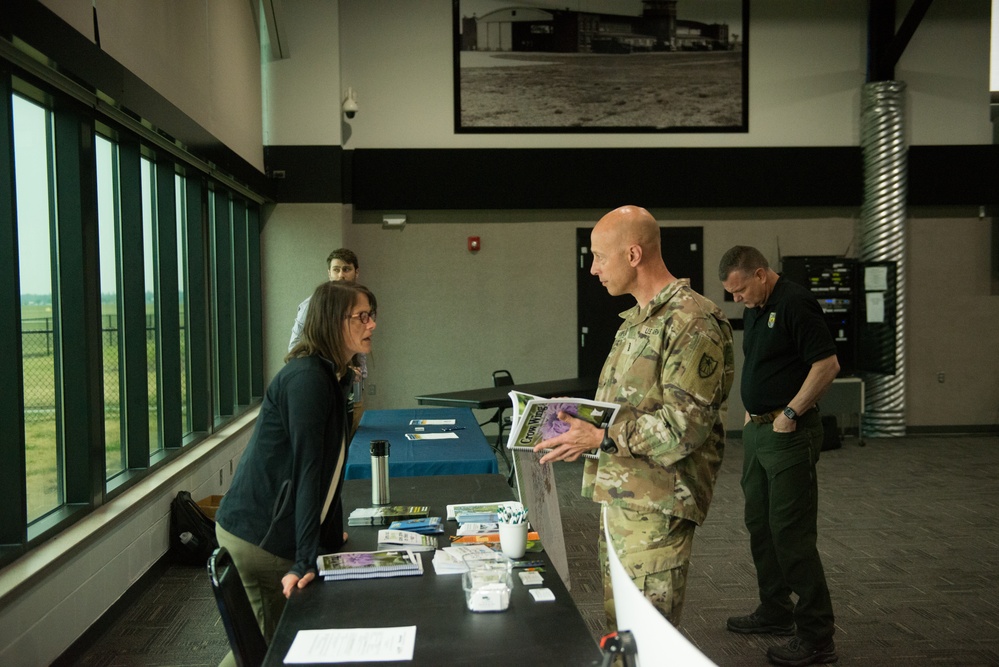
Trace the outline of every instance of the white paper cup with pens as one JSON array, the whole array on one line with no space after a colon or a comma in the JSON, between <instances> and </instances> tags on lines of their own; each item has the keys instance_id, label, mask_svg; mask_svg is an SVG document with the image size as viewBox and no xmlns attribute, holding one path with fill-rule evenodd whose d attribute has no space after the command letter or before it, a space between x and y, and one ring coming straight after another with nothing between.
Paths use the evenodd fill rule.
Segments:
<instances>
[{"instance_id":1,"label":"white paper cup with pens","mask_svg":"<svg viewBox=\"0 0 999 667\"><path fill-rule=\"evenodd\" d=\"M527 510L519 503L510 503L500 507L498 514L498 523L501 548L504 555L512 559L521 558L525 555L528 531Z\"/></svg>"}]
</instances>

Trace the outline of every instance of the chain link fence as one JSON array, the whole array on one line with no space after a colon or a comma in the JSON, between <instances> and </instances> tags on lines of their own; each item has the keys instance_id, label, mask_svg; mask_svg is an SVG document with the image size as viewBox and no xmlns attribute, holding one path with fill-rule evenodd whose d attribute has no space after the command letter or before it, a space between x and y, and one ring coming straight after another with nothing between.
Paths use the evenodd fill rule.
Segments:
<instances>
[{"instance_id":1,"label":"chain link fence","mask_svg":"<svg viewBox=\"0 0 999 667\"><path fill-rule=\"evenodd\" d=\"M24 413L27 424L54 420L56 408L56 359L55 355L56 337L52 318L22 319L22 356L25 409ZM102 320L103 376L105 414L106 418L115 418L120 412L119 341L117 318L113 315L103 315ZM146 327L148 393L151 407L156 405L157 396L155 318L147 314Z\"/></svg>"}]
</instances>

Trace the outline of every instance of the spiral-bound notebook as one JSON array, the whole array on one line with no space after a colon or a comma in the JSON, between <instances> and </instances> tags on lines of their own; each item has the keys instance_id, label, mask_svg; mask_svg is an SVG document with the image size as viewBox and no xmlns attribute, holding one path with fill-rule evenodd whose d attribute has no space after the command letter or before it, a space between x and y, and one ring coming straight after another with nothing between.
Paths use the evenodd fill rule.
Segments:
<instances>
[{"instance_id":1,"label":"spiral-bound notebook","mask_svg":"<svg viewBox=\"0 0 999 667\"><path fill-rule=\"evenodd\" d=\"M408 549L395 549L391 550L344 552L318 556L317 563L319 573L326 581L423 575L423 564L420 555Z\"/></svg>"}]
</instances>

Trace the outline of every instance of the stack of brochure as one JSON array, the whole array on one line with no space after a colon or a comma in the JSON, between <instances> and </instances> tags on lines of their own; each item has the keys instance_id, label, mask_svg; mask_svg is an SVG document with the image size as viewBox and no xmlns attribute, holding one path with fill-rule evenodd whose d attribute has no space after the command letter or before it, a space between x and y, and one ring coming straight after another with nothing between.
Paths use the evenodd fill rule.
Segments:
<instances>
[{"instance_id":1,"label":"stack of brochure","mask_svg":"<svg viewBox=\"0 0 999 667\"><path fill-rule=\"evenodd\" d=\"M489 533L461 536L457 535L450 538L452 545L467 544L476 544L499 545L500 541L500 536L498 532ZM527 542L540 542L540 537L536 531L530 530L527 535Z\"/></svg>"},{"instance_id":2,"label":"stack of brochure","mask_svg":"<svg viewBox=\"0 0 999 667\"><path fill-rule=\"evenodd\" d=\"M336 580L423 575L423 565L421 557L412 550L402 550L387 550L360 552L344 552L318 556L317 562L319 574L327 581Z\"/></svg>"},{"instance_id":3,"label":"stack of brochure","mask_svg":"<svg viewBox=\"0 0 999 667\"><path fill-rule=\"evenodd\" d=\"M489 558L495 558L495 551L483 544L462 545L446 547L435 552L433 563L434 568L437 575L452 574L460 574L468 571L467 560Z\"/></svg>"},{"instance_id":4,"label":"stack of brochure","mask_svg":"<svg viewBox=\"0 0 999 667\"><path fill-rule=\"evenodd\" d=\"M499 508L504 505L513 503L516 501L500 501L496 502L455 504L447 505L447 519L457 521L459 525L463 525L467 523L497 523L499 518Z\"/></svg>"},{"instance_id":5,"label":"stack of brochure","mask_svg":"<svg viewBox=\"0 0 999 667\"><path fill-rule=\"evenodd\" d=\"M387 525L394 521L427 516L429 512L429 506L411 506L392 505L388 506L364 507L354 509L348 517L348 526L379 525Z\"/></svg>"},{"instance_id":6,"label":"stack of brochure","mask_svg":"<svg viewBox=\"0 0 999 667\"><path fill-rule=\"evenodd\" d=\"M458 536L479 535L485 534L498 533L500 525L496 522L489 522L485 523L479 522L466 522L459 525L456 533Z\"/></svg>"},{"instance_id":7,"label":"stack of brochure","mask_svg":"<svg viewBox=\"0 0 999 667\"><path fill-rule=\"evenodd\" d=\"M616 417L620 407L618 404L602 402L585 399L564 397L547 399L516 391L509 391L513 408L511 431L507 443L507 448L512 450L533 451L534 447L540 443L568 431L569 424L558 419L558 412L565 412L602 429L610 427ZM597 454L583 454L587 458L597 458Z\"/></svg>"},{"instance_id":8,"label":"stack of brochure","mask_svg":"<svg viewBox=\"0 0 999 667\"><path fill-rule=\"evenodd\" d=\"M440 517L426 517L392 522L388 527L391 530L403 530L423 534L440 534L444 532L444 528L443 523Z\"/></svg>"},{"instance_id":9,"label":"stack of brochure","mask_svg":"<svg viewBox=\"0 0 999 667\"><path fill-rule=\"evenodd\" d=\"M399 530L383 529L378 531L378 549L396 549L402 547L416 552L429 551L434 551L437 547L437 538L430 535L423 535L413 532Z\"/></svg>"}]
</instances>

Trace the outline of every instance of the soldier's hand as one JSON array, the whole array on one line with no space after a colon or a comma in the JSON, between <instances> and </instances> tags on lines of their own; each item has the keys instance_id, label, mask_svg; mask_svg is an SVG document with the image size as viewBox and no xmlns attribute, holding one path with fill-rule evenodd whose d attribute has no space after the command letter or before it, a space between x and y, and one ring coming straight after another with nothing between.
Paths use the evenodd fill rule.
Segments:
<instances>
[{"instance_id":1,"label":"soldier's hand","mask_svg":"<svg viewBox=\"0 0 999 667\"><path fill-rule=\"evenodd\" d=\"M540 442L534 449L535 453L549 450L539 461L543 464L552 461L575 461L583 454L599 447L603 436L603 430L598 428L587 422L560 410L558 416L559 420L569 424L569 430L553 438Z\"/></svg>"}]
</instances>

